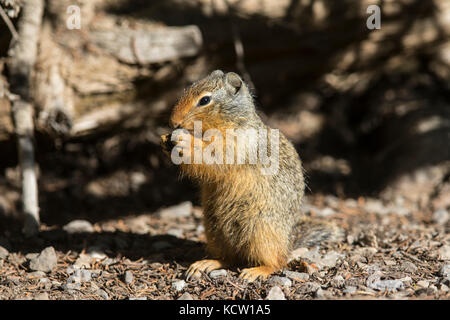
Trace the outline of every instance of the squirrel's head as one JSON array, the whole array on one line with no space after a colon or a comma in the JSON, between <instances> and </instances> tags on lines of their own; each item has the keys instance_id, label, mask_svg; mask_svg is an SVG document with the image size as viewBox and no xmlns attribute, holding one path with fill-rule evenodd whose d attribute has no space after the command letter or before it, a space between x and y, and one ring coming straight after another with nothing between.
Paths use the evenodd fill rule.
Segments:
<instances>
[{"instance_id":1,"label":"squirrel's head","mask_svg":"<svg viewBox=\"0 0 450 320\"><path fill-rule=\"evenodd\" d=\"M252 97L247 86L238 74L231 72L225 74L220 70L215 70L206 77L192 84L184 93L174 108L170 119L170 123L173 128L183 128L188 130L192 130L194 121L202 121L203 129L214 128L223 129L224 126L229 128L240 127L247 121L255 115L255 110Z\"/></svg>"}]
</instances>

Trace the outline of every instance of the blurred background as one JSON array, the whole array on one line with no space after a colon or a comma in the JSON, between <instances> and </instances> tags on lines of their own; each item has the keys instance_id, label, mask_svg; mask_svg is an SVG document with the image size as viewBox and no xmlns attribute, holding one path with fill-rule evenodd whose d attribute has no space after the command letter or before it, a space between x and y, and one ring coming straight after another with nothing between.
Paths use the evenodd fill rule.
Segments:
<instances>
[{"instance_id":1,"label":"blurred background","mask_svg":"<svg viewBox=\"0 0 450 320\"><path fill-rule=\"evenodd\" d=\"M304 163L309 187L306 202L311 198L371 200L373 204L418 210L431 217L434 212L449 212L450 198L450 1L438 0L340 0L93 0L89 1L47 0L40 32L37 59L31 83L35 127L34 136L38 178L40 214L43 225L60 227L75 219L85 219L93 224L151 212L186 201L199 205L197 186L189 181L179 179L177 169L162 153L159 146L159 136L169 132L168 119L171 109L186 86L216 69L239 72L249 81L263 119L272 126L280 129L295 145ZM12 36L5 22L0 18L0 229L5 233L20 227L21 191L16 142L8 94L8 49ZM369 30L365 23L370 16L365 9L373 3L381 7L381 29ZM0 4L15 25L20 17L20 1L1 0ZM69 29L71 14L66 11L70 4L80 7L80 29Z\"/></svg>"}]
</instances>

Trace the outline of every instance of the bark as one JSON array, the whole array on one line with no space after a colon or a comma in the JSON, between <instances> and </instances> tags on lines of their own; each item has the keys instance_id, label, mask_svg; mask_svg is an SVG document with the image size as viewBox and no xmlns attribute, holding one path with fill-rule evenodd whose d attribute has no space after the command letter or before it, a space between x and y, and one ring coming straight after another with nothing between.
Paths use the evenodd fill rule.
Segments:
<instances>
[{"instance_id":1,"label":"bark","mask_svg":"<svg viewBox=\"0 0 450 320\"><path fill-rule=\"evenodd\" d=\"M23 2L22 13L19 23L18 39L12 42L10 50L10 60L9 65L10 75L9 79L11 92L14 96L12 103L12 110L16 135L18 140L18 149L22 180L22 202L25 221L23 232L28 236L36 234L39 230L40 219L39 214L37 180L35 166L33 138L34 125L33 124L33 106L31 96L31 76L36 60L39 34L43 13L44 0L27 0Z\"/></svg>"}]
</instances>

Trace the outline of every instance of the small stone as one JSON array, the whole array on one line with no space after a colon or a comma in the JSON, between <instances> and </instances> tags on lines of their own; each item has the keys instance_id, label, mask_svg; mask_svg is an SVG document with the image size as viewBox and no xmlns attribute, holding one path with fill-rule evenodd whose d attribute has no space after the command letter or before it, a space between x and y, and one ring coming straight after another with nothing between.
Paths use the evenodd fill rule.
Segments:
<instances>
[{"instance_id":1,"label":"small stone","mask_svg":"<svg viewBox=\"0 0 450 320\"><path fill-rule=\"evenodd\" d=\"M103 252L101 248L94 246L90 247L87 250L88 255L92 258L95 259L103 260L103 259L107 258L107 255Z\"/></svg>"},{"instance_id":2,"label":"small stone","mask_svg":"<svg viewBox=\"0 0 450 320\"><path fill-rule=\"evenodd\" d=\"M345 283L345 279L342 276L338 275L331 280L331 284L333 287L340 288L344 287Z\"/></svg>"},{"instance_id":3,"label":"small stone","mask_svg":"<svg viewBox=\"0 0 450 320\"><path fill-rule=\"evenodd\" d=\"M276 285L286 287L291 287L292 285L292 281L288 278L287 277L273 276L270 280L270 282L274 285Z\"/></svg>"},{"instance_id":4,"label":"small stone","mask_svg":"<svg viewBox=\"0 0 450 320\"><path fill-rule=\"evenodd\" d=\"M315 293L319 288L320 290L320 286L318 283L312 282L306 282L300 286L299 291L302 293L310 294Z\"/></svg>"},{"instance_id":5,"label":"small stone","mask_svg":"<svg viewBox=\"0 0 450 320\"><path fill-rule=\"evenodd\" d=\"M336 211L334 209L327 207L323 208L325 209L319 209L319 210L315 212L317 217L325 218L330 216L336 214Z\"/></svg>"},{"instance_id":6,"label":"small stone","mask_svg":"<svg viewBox=\"0 0 450 320\"><path fill-rule=\"evenodd\" d=\"M168 230L167 230L166 234L169 235L179 238L182 238L183 236L183 230L178 228L173 228Z\"/></svg>"},{"instance_id":7,"label":"small stone","mask_svg":"<svg viewBox=\"0 0 450 320\"><path fill-rule=\"evenodd\" d=\"M189 217L192 211L193 207L191 202L190 201L186 201L181 203L177 205L162 209L157 213L158 217L163 218L176 218Z\"/></svg>"},{"instance_id":8,"label":"small stone","mask_svg":"<svg viewBox=\"0 0 450 320\"><path fill-rule=\"evenodd\" d=\"M129 300L140 300L144 301L147 300L147 297L143 296L145 297L129 297Z\"/></svg>"},{"instance_id":9,"label":"small stone","mask_svg":"<svg viewBox=\"0 0 450 320\"><path fill-rule=\"evenodd\" d=\"M441 275L441 276L450 280L450 263L445 263L441 268L439 271L439 275Z\"/></svg>"},{"instance_id":10,"label":"small stone","mask_svg":"<svg viewBox=\"0 0 450 320\"><path fill-rule=\"evenodd\" d=\"M413 263L409 261L406 261L402 263L401 268L402 271L410 273L414 273L417 272L418 269L416 265Z\"/></svg>"},{"instance_id":11,"label":"small stone","mask_svg":"<svg viewBox=\"0 0 450 320\"><path fill-rule=\"evenodd\" d=\"M133 282L134 278L133 273L130 271L126 271L124 277L124 282L127 284L131 284Z\"/></svg>"},{"instance_id":12,"label":"small stone","mask_svg":"<svg viewBox=\"0 0 450 320\"><path fill-rule=\"evenodd\" d=\"M95 294L98 290L100 290L99 286L94 283L96 282L91 282L90 284L90 288L91 292Z\"/></svg>"},{"instance_id":13,"label":"small stone","mask_svg":"<svg viewBox=\"0 0 450 320\"><path fill-rule=\"evenodd\" d=\"M287 270L283 272L285 276L293 280L301 282L304 282L310 279L308 278L310 277L308 273L304 273L293 271L289 271Z\"/></svg>"},{"instance_id":14,"label":"small stone","mask_svg":"<svg viewBox=\"0 0 450 320\"><path fill-rule=\"evenodd\" d=\"M34 296L33 300L49 300L49 297L47 293L45 292L41 293L40 293Z\"/></svg>"},{"instance_id":15,"label":"small stone","mask_svg":"<svg viewBox=\"0 0 450 320\"><path fill-rule=\"evenodd\" d=\"M320 253L319 252L318 248L313 249L315 250L306 250L306 251L302 256L301 254L301 258L307 259L311 261L316 264L319 264L322 258Z\"/></svg>"},{"instance_id":16,"label":"small stone","mask_svg":"<svg viewBox=\"0 0 450 320\"><path fill-rule=\"evenodd\" d=\"M346 286L346 288L342 291L345 293L353 294L354 293L357 291L357 287L353 286Z\"/></svg>"},{"instance_id":17,"label":"small stone","mask_svg":"<svg viewBox=\"0 0 450 320\"><path fill-rule=\"evenodd\" d=\"M377 253L378 250L376 248L372 247L362 247L364 248L359 248L355 250L358 254L366 258L369 258L373 256Z\"/></svg>"},{"instance_id":18,"label":"small stone","mask_svg":"<svg viewBox=\"0 0 450 320\"><path fill-rule=\"evenodd\" d=\"M266 298L266 300L286 300L285 296L283 292L279 286L275 286L270 289L268 294Z\"/></svg>"},{"instance_id":19,"label":"small stone","mask_svg":"<svg viewBox=\"0 0 450 320\"><path fill-rule=\"evenodd\" d=\"M177 300L194 300L192 296L187 292L186 292L182 294Z\"/></svg>"},{"instance_id":20,"label":"small stone","mask_svg":"<svg viewBox=\"0 0 450 320\"><path fill-rule=\"evenodd\" d=\"M368 265L362 262L358 261L357 263L356 261L356 264L358 268L363 270L367 269L367 267Z\"/></svg>"},{"instance_id":21,"label":"small stone","mask_svg":"<svg viewBox=\"0 0 450 320\"><path fill-rule=\"evenodd\" d=\"M368 265L366 271L371 275L377 273L377 272L381 274L380 267L375 264L370 264L372 265Z\"/></svg>"},{"instance_id":22,"label":"small stone","mask_svg":"<svg viewBox=\"0 0 450 320\"><path fill-rule=\"evenodd\" d=\"M104 266L108 266L113 264L117 262L116 259L110 258L105 259L103 262L102 260L102 265Z\"/></svg>"},{"instance_id":23,"label":"small stone","mask_svg":"<svg viewBox=\"0 0 450 320\"><path fill-rule=\"evenodd\" d=\"M315 294L316 298L321 299L325 299L332 298L333 296L333 295L330 291L319 288L316 292Z\"/></svg>"},{"instance_id":24,"label":"small stone","mask_svg":"<svg viewBox=\"0 0 450 320\"><path fill-rule=\"evenodd\" d=\"M75 262L73 266L75 267L82 268L89 268L91 267L92 257L86 254L81 253Z\"/></svg>"},{"instance_id":25,"label":"small stone","mask_svg":"<svg viewBox=\"0 0 450 320\"><path fill-rule=\"evenodd\" d=\"M333 251L328 253L320 260L319 264L324 267L332 268L336 266L338 259L342 258L344 256L334 251Z\"/></svg>"},{"instance_id":26,"label":"small stone","mask_svg":"<svg viewBox=\"0 0 450 320\"><path fill-rule=\"evenodd\" d=\"M52 288L52 284L50 280L47 278L41 278L40 280L39 278L39 283L42 284L45 290L50 290Z\"/></svg>"},{"instance_id":27,"label":"small stone","mask_svg":"<svg viewBox=\"0 0 450 320\"><path fill-rule=\"evenodd\" d=\"M327 195L326 197L325 195L325 201L328 206L333 207L338 207L339 205L340 200L335 196L331 195Z\"/></svg>"},{"instance_id":28,"label":"small stone","mask_svg":"<svg viewBox=\"0 0 450 320\"><path fill-rule=\"evenodd\" d=\"M0 259L4 259L9 255L9 251L5 248L1 246L0 247Z\"/></svg>"},{"instance_id":29,"label":"small stone","mask_svg":"<svg viewBox=\"0 0 450 320\"><path fill-rule=\"evenodd\" d=\"M149 217L146 215L142 215L134 217L133 217L126 219L125 223L129 228L132 233L141 234L147 234L150 232L149 221Z\"/></svg>"},{"instance_id":30,"label":"small stone","mask_svg":"<svg viewBox=\"0 0 450 320\"><path fill-rule=\"evenodd\" d=\"M309 251L308 248L298 248L292 251L290 256L290 260L298 260L305 257L305 256L308 252Z\"/></svg>"},{"instance_id":31,"label":"small stone","mask_svg":"<svg viewBox=\"0 0 450 320\"><path fill-rule=\"evenodd\" d=\"M80 281L83 282L87 282L91 281L92 277L92 272L90 270L82 269L78 271L79 273Z\"/></svg>"},{"instance_id":32,"label":"small stone","mask_svg":"<svg viewBox=\"0 0 450 320\"><path fill-rule=\"evenodd\" d=\"M382 291L388 290L390 292L396 292L396 291L404 289L404 284L402 281L398 280L377 280L379 281L374 281L370 286L371 289Z\"/></svg>"},{"instance_id":33,"label":"small stone","mask_svg":"<svg viewBox=\"0 0 450 320\"><path fill-rule=\"evenodd\" d=\"M406 297L409 297L415 293L408 290L403 290L405 291L401 291L394 293L391 294L390 298L397 300L404 300L408 298Z\"/></svg>"},{"instance_id":34,"label":"small stone","mask_svg":"<svg viewBox=\"0 0 450 320\"><path fill-rule=\"evenodd\" d=\"M11 281L14 285L19 286L21 283L20 279L18 278L20 277L11 276L7 276L6 279L7 281Z\"/></svg>"},{"instance_id":35,"label":"small stone","mask_svg":"<svg viewBox=\"0 0 450 320\"><path fill-rule=\"evenodd\" d=\"M441 284L440 290L443 292L448 292L449 291L449 287L447 285L443 284Z\"/></svg>"},{"instance_id":36,"label":"small stone","mask_svg":"<svg viewBox=\"0 0 450 320\"><path fill-rule=\"evenodd\" d=\"M141 172L137 171L138 172L132 172L130 175L130 183L133 190L136 191L140 188L142 184L144 184L147 180L147 178L145 174Z\"/></svg>"},{"instance_id":37,"label":"small stone","mask_svg":"<svg viewBox=\"0 0 450 320\"><path fill-rule=\"evenodd\" d=\"M394 205L396 206L390 206L388 209L388 211L392 212L398 215L403 216L410 214L411 210L403 206L399 205Z\"/></svg>"},{"instance_id":38,"label":"small stone","mask_svg":"<svg viewBox=\"0 0 450 320\"><path fill-rule=\"evenodd\" d=\"M186 282L183 280L177 280L172 282L172 288L177 291L180 291L184 289L186 285Z\"/></svg>"},{"instance_id":39,"label":"small stone","mask_svg":"<svg viewBox=\"0 0 450 320\"><path fill-rule=\"evenodd\" d=\"M449 211L442 209L439 210L435 211L432 218L435 223L438 224L442 225L446 224L450 217Z\"/></svg>"},{"instance_id":40,"label":"small stone","mask_svg":"<svg viewBox=\"0 0 450 320\"><path fill-rule=\"evenodd\" d=\"M50 272L56 267L57 263L57 259L55 251L53 247L47 247L36 257L30 260L30 266L29 264L30 269L35 271Z\"/></svg>"},{"instance_id":41,"label":"small stone","mask_svg":"<svg viewBox=\"0 0 450 320\"><path fill-rule=\"evenodd\" d=\"M80 284L81 282L81 273L79 269L78 268L72 275L67 278L67 284Z\"/></svg>"},{"instance_id":42,"label":"small stone","mask_svg":"<svg viewBox=\"0 0 450 320\"><path fill-rule=\"evenodd\" d=\"M316 292L315 294L316 298L320 299L324 299L325 298L324 293L324 292L320 287Z\"/></svg>"},{"instance_id":43,"label":"small stone","mask_svg":"<svg viewBox=\"0 0 450 320\"><path fill-rule=\"evenodd\" d=\"M421 280L419 281L415 284L419 287L424 288L428 288L429 286L429 281Z\"/></svg>"},{"instance_id":44,"label":"small stone","mask_svg":"<svg viewBox=\"0 0 450 320\"><path fill-rule=\"evenodd\" d=\"M214 270L209 273L209 277L215 279L222 276L226 277L227 275L227 271L224 269L217 269L219 270Z\"/></svg>"},{"instance_id":45,"label":"small stone","mask_svg":"<svg viewBox=\"0 0 450 320\"><path fill-rule=\"evenodd\" d=\"M365 209L370 213L374 213L382 215L388 213L389 211L389 209L384 206L380 200L371 199L367 199L364 205Z\"/></svg>"},{"instance_id":46,"label":"small stone","mask_svg":"<svg viewBox=\"0 0 450 320\"><path fill-rule=\"evenodd\" d=\"M7 259L10 263L18 265L20 264L24 264L27 260L24 256L19 253L17 253L13 252L9 254Z\"/></svg>"},{"instance_id":47,"label":"small stone","mask_svg":"<svg viewBox=\"0 0 450 320\"><path fill-rule=\"evenodd\" d=\"M84 220L74 220L64 226L63 230L70 234L83 233L92 233L94 232L94 228L92 224L88 221Z\"/></svg>"},{"instance_id":48,"label":"small stone","mask_svg":"<svg viewBox=\"0 0 450 320\"><path fill-rule=\"evenodd\" d=\"M358 202L354 199L349 198L344 201L346 207L353 208L357 208L358 206Z\"/></svg>"},{"instance_id":49,"label":"small stone","mask_svg":"<svg viewBox=\"0 0 450 320\"><path fill-rule=\"evenodd\" d=\"M356 254L353 255L349 257L349 261L354 264L358 262L367 262L366 257L365 259L362 255Z\"/></svg>"},{"instance_id":50,"label":"small stone","mask_svg":"<svg viewBox=\"0 0 450 320\"><path fill-rule=\"evenodd\" d=\"M405 277L398 280L402 281L405 285L409 286L410 284L411 286L412 280L412 278L408 276Z\"/></svg>"},{"instance_id":51,"label":"small stone","mask_svg":"<svg viewBox=\"0 0 450 320\"><path fill-rule=\"evenodd\" d=\"M66 273L69 275L73 274L75 271L80 269L79 267L72 265L68 266L66 269Z\"/></svg>"},{"instance_id":52,"label":"small stone","mask_svg":"<svg viewBox=\"0 0 450 320\"><path fill-rule=\"evenodd\" d=\"M437 287L435 285L431 285L428 287L428 291L429 291L431 295L436 294L438 291Z\"/></svg>"},{"instance_id":53,"label":"small stone","mask_svg":"<svg viewBox=\"0 0 450 320\"><path fill-rule=\"evenodd\" d=\"M62 285L63 290L67 291L71 294L73 294L75 290L80 290L81 286L82 285L78 282L75 282L75 280L73 280L72 276L68 278L68 282L67 283Z\"/></svg>"},{"instance_id":54,"label":"small stone","mask_svg":"<svg viewBox=\"0 0 450 320\"><path fill-rule=\"evenodd\" d=\"M96 295L97 295L104 299L104 300L108 300L109 298L108 294L103 290L101 289L97 291L96 290Z\"/></svg>"},{"instance_id":55,"label":"small stone","mask_svg":"<svg viewBox=\"0 0 450 320\"><path fill-rule=\"evenodd\" d=\"M439 250L440 261L441 260L450 260L450 245L443 245Z\"/></svg>"},{"instance_id":56,"label":"small stone","mask_svg":"<svg viewBox=\"0 0 450 320\"><path fill-rule=\"evenodd\" d=\"M355 237L352 235L348 235L346 238L348 244L351 245L355 242Z\"/></svg>"},{"instance_id":57,"label":"small stone","mask_svg":"<svg viewBox=\"0 0 450 320\"><path fill-rule=\"evenodd\" d=\"M396 261L394 260L390 260L386 259L388 260L384 260L385 265L388 266L392 266L396 265Z\"/></svg>"}]
</instances>

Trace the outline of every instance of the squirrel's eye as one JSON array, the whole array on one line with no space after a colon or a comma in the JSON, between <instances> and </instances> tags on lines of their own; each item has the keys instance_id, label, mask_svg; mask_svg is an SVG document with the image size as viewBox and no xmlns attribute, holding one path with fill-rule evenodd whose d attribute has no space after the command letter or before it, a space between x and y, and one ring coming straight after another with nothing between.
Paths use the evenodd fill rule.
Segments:
<instances>
[{"instance_id":1,"label":"squirrel's eye","mask_svg":"<svg viewBox=\"0 0 450 320\"><path fill-rule=\"evenodd\" d=\"M202 97L198 103L199 106L204 106L208 104L209 104L210 100L211 102L211 97L209 96L205 96L203 97Z\"/></svg>"}]
</instances>

